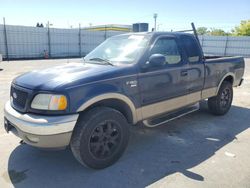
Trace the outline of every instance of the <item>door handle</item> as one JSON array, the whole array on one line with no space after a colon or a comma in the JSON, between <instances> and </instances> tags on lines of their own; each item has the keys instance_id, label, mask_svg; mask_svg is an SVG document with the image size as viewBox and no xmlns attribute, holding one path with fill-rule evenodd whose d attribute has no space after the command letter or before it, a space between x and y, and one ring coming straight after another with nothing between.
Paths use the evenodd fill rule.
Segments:
<instances>
[{"instance_id":1,"label":"door handle","mask_svg":"<svg viewBox=\"0 0 250 188\"><path fill-rule=\"evenodd\" d=\"M188 71L187 70L183 70L182 72L181 70L181 76L187 76L188 75Z\"/></svg>"}]
</instances>

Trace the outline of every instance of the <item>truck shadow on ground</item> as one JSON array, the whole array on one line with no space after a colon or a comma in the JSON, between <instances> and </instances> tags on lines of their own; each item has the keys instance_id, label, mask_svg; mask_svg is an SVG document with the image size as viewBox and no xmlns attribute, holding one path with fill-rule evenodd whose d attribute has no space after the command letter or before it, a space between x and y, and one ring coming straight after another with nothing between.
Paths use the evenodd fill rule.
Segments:
<instances>
[{"instance_id":1,"label":"truck shadow on ground","mask_svg":"<svg viewBox=\"0 0 250 188\"><path fill-rule=\"evenodd\" d=\"M83 167L75 160L69 149L62 151L44 151L25 145L17 146L9 158L8 167L8 172L11 180L15 187L99 187L143 187L161 179L176 172L180 172L187 177L199 181L205 181L203 176L187 170L203 162L215 154L215 152L230 142L237 142L237 135L250 127L250 109L233 106L228 114L224 116L214 116L207 113L207 107L203 101L201 110L189 115L155 128L146 128L142 126L136 126L131 128L131 133L130 142L128 148L122 157L117 163L110 167L102 170L94 170Z\"/></svg>"}]
</instances>

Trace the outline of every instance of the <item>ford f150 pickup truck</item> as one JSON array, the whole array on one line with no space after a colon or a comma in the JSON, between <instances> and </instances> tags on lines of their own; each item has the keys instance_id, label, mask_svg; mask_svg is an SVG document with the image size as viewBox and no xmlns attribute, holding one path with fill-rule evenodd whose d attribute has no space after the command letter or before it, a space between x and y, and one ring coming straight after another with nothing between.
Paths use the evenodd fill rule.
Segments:
<instances>
[{"instance_id":1,"label":"ford f150 pickup truck","mask_svg":"<svg viewBox=\"0 0 250 188\"><path fill-rule=\"evenodd\" d=\"M71 63L53 68L29 72L14 79L11 85L10 100L6 103L4 111L4 124L7 132L11 131L19 137L26 143L33 146L43 148L57 148L70 146L74 156L81 163L89 167L98 169L108 167L119 159L127 146L129 138L129 126L142 122L147 126L153 127L198 109L197 104L200 100L208 99L208 106L211 112L216 115L224 115L230 109L233 97L233 86L241 86L244 69L244 59L240 57L223 57L215 56L205 57L195 35L179 32L148 32L146 33L131 33L115 36L108 39L83 58L82 63Z\"/></svg>"}]
</instances>

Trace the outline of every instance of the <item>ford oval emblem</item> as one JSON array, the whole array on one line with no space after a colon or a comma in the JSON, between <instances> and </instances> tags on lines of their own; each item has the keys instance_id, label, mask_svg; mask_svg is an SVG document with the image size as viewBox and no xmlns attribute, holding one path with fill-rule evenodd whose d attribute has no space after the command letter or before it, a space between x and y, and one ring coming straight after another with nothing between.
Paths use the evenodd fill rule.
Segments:
<instances>
[{"instance_id":1,"label":"ford oval emblem","mask_svg":"<svg viewBox=\"0 0 250 188\"><path fill-rule=\"evenodd\" d=\"M14 91L13 96L13 98L16 99L17 97L17 95Z\"/></svg>"}]
</instances>

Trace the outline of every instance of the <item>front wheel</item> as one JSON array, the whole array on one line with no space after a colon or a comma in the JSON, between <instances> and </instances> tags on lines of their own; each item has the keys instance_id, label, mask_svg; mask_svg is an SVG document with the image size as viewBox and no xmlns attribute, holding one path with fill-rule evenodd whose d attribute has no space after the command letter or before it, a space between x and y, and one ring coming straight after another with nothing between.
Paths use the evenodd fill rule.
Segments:
<instances>
[{"instance_id":1,"label":"front wheel","mask_svg":"<svg viewBox=\"0 0 250 188\"><path fill-rule=\"evenodd\" d=\"M116 162L120 158L127 146L129 138L129 126L125 117L118 111L114 109L106 107L96 107L87 112L81 116L78 121L75 129L72 136L71 143L71 149L76 159L82 164L88 167L98 169L104 168L109 166Z\"/></svg>"},{"instance_id":2,"label":"front wheel","mask_svg":"<svg viewBox=\"0 0 250 188\"><path fill-rule=\"evenodd\" d=\"M217 115L222 115L226 114L229 110L231 106L233 98L233 90L231 82L225 81L221 84L221 86L218 92L217 96L212 97L208 99L208 107L211 113Z\"/></svg>"}]
</instances>

